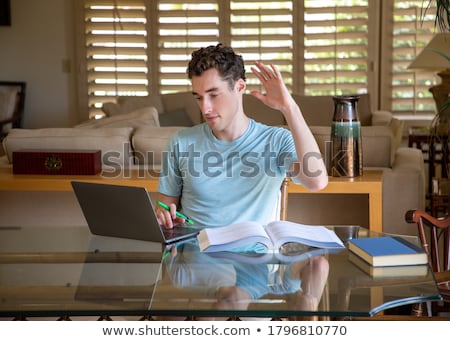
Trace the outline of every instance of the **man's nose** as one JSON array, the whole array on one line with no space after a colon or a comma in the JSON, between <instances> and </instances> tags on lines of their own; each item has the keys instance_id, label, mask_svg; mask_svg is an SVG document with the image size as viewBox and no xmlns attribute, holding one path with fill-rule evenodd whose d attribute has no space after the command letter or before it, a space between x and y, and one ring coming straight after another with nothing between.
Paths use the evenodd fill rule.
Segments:
<instances>
[{"instance_id":1,"label":"man's nose","mask_svg":"<svg viewBox=\"0 0 450 341\"><path fill-rule=\"evenodd\" d=\"M207 99L203 99L201 103L200 108L203 114L207 114L212 112L212 107L211 102Z\"/></svg>"}]
</instances>

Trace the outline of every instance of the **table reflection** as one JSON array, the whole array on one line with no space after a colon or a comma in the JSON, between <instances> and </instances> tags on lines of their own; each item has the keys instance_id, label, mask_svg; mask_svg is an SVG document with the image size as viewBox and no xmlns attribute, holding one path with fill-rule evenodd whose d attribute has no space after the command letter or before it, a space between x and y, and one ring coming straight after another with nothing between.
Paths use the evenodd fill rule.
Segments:
<instances>
[{"instance_id":1,"label":"table reflection","mask_svg":"<svg viewBox=\"0 0 450 341\"><path fill-rule=\"evenodd\" d=\"M183 244L165 251L162 264L162 279L158 286L174 287L183 291L202 292L202 303L210 305L207 309L224 311L247 310L251 303L270 296L273 301L276 296L289 305L289 309L315 311L322 297L329 273L329 265L326 255L328 251L324 249L307 252L303 250L291 250L281 256L285 261L280 261L280 254L268 254L221 252L207 253L199 252L196 244ZM174 292L159 290L159 294L166 291L167 295L164 300L175 300ZM194 302L187 303L191 309ZM285 259L294 259L290 263ZM163 299L161 294L157 299Z\"/></svg>"}]
</instances>

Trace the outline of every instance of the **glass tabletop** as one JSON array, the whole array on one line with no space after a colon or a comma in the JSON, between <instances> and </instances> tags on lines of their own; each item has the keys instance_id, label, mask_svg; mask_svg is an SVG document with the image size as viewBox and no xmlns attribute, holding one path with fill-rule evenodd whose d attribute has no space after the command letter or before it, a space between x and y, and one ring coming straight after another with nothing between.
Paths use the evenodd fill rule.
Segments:
<instances>
[{"instance_id":1,"label":"glass tabletop","mask_svg":"<svg viewBox=\"0 0 450 341\"><path fill-rule=\"evenodd\" d=\"M175 246L165 247L158 243L91 235L87 227L0 227L0 317L23 318L34 316L189 316L211 316L230 317L235 316L280 317L322 315L339 317L350 316L369 316L386 309L411 303L440 299L433 275L427 266L417 267L408 272L393 271L382 276L372 276L355 261L348 249L308 250L297 244L289 244L278 254L200 253L195 239ZM354 235L347 234L351 227L333 226L334 230L344 239L369 237L378 235L360 227Z\"/></svg>"}]
</instances>

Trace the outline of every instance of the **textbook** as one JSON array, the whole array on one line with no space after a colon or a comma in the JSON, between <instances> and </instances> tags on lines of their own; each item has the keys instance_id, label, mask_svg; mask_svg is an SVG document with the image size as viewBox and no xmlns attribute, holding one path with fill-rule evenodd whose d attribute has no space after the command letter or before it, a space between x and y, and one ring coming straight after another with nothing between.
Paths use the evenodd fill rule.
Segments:
<instances>
[{"instance_id":1,"label":"textbook","mask_svg":"<svg viewBox=\"0 0 450 341\"><path fill-rule=\"evenodd\" d=\"M374 267L381 266L392 266L413 265L428 264L428 256L422 248L407 241L399 237L389 236L384 237L366 238L354 239L350 240L348 244L349 250L357 255Z\"/></svg>"},{"instance_id":2,"label":"textbook","mask_svg":"<svg viewBox=\"0 0 450 341\"><path fill-rule=\"evenodd\" d=\"M374 278L384 278L403 277L407 277L428 276L429 266L425 264L417 265L393 266L381 266L375 267L371 265L358 256L350 252L349 256L349 260L354 264L361 270L367 274Z\"/></svg>"},{"instance_id":3,"label":"textbook","mask_svg":"<svg viewBox=\"0 0 450 341\"><path fill-rule=\"evenodd\" d=\"M229 251L235 248L244 247L257 243L263 244L268 252L279 252L281 245L291 242L302 244L318 248L345 248L344 244L333 231L323 226L307 225L286 221L274 221L264 226L252 220L247 222L242 222L222 227L212 228L206 228L200 231L197 237L201 251L210 252Z\"/></svg>"}]
</instances>

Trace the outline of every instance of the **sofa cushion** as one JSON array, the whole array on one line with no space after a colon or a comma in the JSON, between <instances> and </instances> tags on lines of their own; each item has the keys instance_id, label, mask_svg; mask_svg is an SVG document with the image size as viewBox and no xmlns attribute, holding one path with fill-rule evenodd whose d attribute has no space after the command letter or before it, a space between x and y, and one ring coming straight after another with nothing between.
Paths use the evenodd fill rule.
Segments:
<instances>
[{"instance_id":1,"label":"sofa cushion","mask_svg":"<svg viewBox=\"0 0 450 341\"><path fill-rule=\"evenodd\" d=\"M299 106L308 125L313 126L331 126L334 113L334 102L332 96L310 96L293 94L292 96ZM370 98L368 94L361 94L357 103L358 116L362 126L366 126L371 124Z\"/></svg>"},{"instance_id":2,"label":"sofa cushion","mask_svg":"<svg viewBox=\"0 0 450 341\"><path fill-rule=\"evenodd\" d=\"M119 105L117 103L113 102L107 102L102 104L102 110L106 115L108 117L119 115L123 114L121 109Z\"/></svg>"},{"instance_id":3,"label":"sofa cushion","mask_svg":"<svg viewBox=\"0 0 450 341\"><path fill-rule=\"evenodd\" d=\"M201 123L203 120L200 109L198 105L193 96L192 92L184 91L186 92L180 92L164 94L161 97L163 105L164 111L159 113L168 113L173 112L179 109L184 109L186 113L194 125Z\"/></svg>"},{"instance_id":4,"label":"sofa cushion","mask_svg":"<svg viewBox=\"0 0 450 341\"><path fill-rule=\"evenodd\" d=\"M142 107L144 108L137 109L129 113L99 119L95 119L87 121L75 126L77 128L97 128L104 127L113 128L130 127L135 128L146 125L159 127L159 119L157 111L154 107Z\"/></svg>"},{"instance_id":5,"label":"sofa cushion","mask_svg":"<svg viewBox=\"0 0 450 341\"><path fill-rule=\"evenodd\" d=\"M276 126L281 126L286 124L284 117L280 111L271 108L267 106L258 99L250 94L244 94L243 99L243 105L245 114L256 121L267 125Z\"/></svg>"},{"instance_id":6,"label":"sofa cushion","mask_svg":"<svg viewBox=\"0 0 450 341\"><path fill-rule=\"evenodd\" d=\"M117 101L117 102L121 108L122 113L128 113L144 107L154 107L158 113L164 112L164 107L162 103L161 97L158 93L154 95L146 96L120 96Z\"/></svg>"},{"instance_id":7,"label":"sofa cushion","mask_svg":"<svg viewBox=\"0 0 450 341\"><path fill-rule=\"evenodd\" d=\"M12 162L12 153L17 150L24 149L55 149L78 150L87 150L100 149L102 152L102 162L104 165L117 166L121 166L128 162L131 155L130 144L131 134L134 128L128 127L123 128L101 128L95 129L73 128L53 128L31 129L12 129L3 141L3 147L10 163Z\"/></svg>"},{"instance_id":8,"label":"sofa cushion","mask_svg":"<svg viewBox=\"0 0 450 341\"><path fill-rule=\"evenodd\" d=\"M147 96L119 96L116 103L112 102L107 102L102 105L102 110L108 117L113 116L125 114L129 113L141 108L148 107L154 107L158 113L163 113L164 109L161 98L159 94L155 95Z\"/></svg>"},{"instance_id":9,"label":"sofa cushion","mask_svg":"<svg viewBox=\"0 0 450 341\"><path fill-rule=\"evenodd\" d=\"M177 92L161 95L155 95L142 97L138 96L122 96L117 99L117 103L107 102L102 105L102 110L108 117L112 116L125 114L140 108L152 106L156 109L162 119L163 123L162 126L168 125L170 124L176 126L184 126L188 124L191 126L202 122L202 117L198 106L191 92ZM174 120L175 118L177 122L165 122ZM168 114L169 117L162 116ZM184 114L180 112L184 110Z\"/></svg>"},{"instance_id":10,"label":"sofa cushion","mask_svg":"<svg viewBox=\"0 0 450 341\"><path fill-rule=\"evenodd\" d=\"M385 167L390 168L394 159L396 148L394 145L394 140L392 131L389 127L377 126L361 126L362 147L363 165L365 167ZM327 146L329 146L328 150L331 150L331 127L317 126L311 126L310 128L314 136L322 154L326 162L330 161L332 156L327 154Z\"/></svg>"},{"instance_id":11,"label":"sofa cushion","mask_svg":"<svg viewBox=\"0 0 450 341\"><path fill-rule=\"evenodd\" d=\"M187 127L139 127L134 133L131 139L134 152L135 163L147 165L161 165L162 154L167 151L167 145L169 137L176 132Z\"/></svg>"},{"instance_id":12,"label":"sofa cushion","mask_svg":"<svg viewBox=\"0 0 450 341\"><path fill-rule=\"evenodd\" d=\"M159 114L159 120L160 126L184 126L188 127L193 126L193 123L191 119L183 108L179 108L181 109L176 109L170 112L167 112Z\"/></svg>"}]
</instances>

